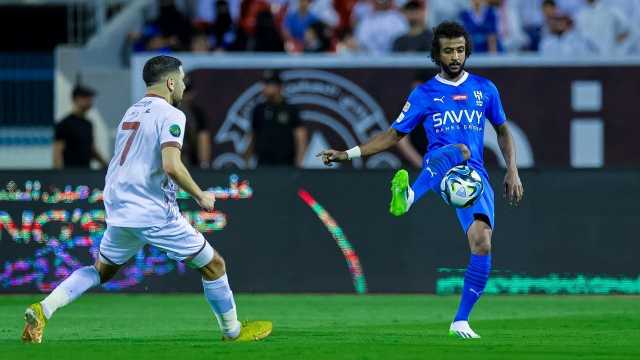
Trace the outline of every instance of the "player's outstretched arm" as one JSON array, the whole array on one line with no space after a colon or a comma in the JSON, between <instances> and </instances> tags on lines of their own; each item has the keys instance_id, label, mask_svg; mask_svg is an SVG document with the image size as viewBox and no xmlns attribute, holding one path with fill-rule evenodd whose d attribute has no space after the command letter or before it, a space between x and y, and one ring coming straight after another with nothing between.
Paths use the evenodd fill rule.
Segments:
<instances>
[{"instance_id":1,"label":"player's outstretched arm","mask_svg":"<svg viewBox=\"0 0 640 360\"><path fill-rule=\"evenodd\" d=\"M330 166L334 162L346 161L356 157L372 155L385 150L397 144L405 135L396 131L394 128L389 128L388 130L375 136L366 143L355 147L346 151L339 151L331 149L325 150L316 155L317 157L321 157L326 166Z\"/></svg>"},{"instance_id":2,"label":"player's outstretched arm","mask_svg":"<svg viewBox=\"0 0 640 360\"><path fill-rule=\"evenodd\" d=\"M180 157L181 153L179 148L172 146L167 146L162 149L162 163L163 169L168 176L175 181L177 185L190 194L203 209L210 211L214 209L215 198L212 193L202 191L198 185L195 182L182 162Z\"/></svg>"},{"instance_id":3,"label":"player's outstretched arm","mask_svg":"<svg viewBox=\"0 0 640 360\"><path fill-rule=\"evenodd\" d=\"M510 205L516 206L522 199L524 194L523 186L521 182L516 164L516 155L514 141L508 126L506 122L496 127L497 138L500 148L505 161L507 170L504 181L504 188L503 197L506 198Z\"/></svg>"}]
</instances>

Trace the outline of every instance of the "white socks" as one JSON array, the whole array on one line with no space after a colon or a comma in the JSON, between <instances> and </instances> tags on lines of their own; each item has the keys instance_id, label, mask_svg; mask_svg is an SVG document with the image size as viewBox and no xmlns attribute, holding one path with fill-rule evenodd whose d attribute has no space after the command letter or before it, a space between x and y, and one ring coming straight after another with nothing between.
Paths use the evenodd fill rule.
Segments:
<instances>
[{"instance_id":1,"label":"white socks","mask_svg":"<svg viewBox=\"0 0 640 360\"><path fill-rule=\"evenodd\" d=\"M414 201L414 192L410 185L407 190L407 205L408 203L407 212L409 209Z\"/></svg>"},{"instance_id":2,"label":"white socks","mask_svg":"<svg viewBox=\"0 0 640 360\"><path fill-rule=\"evenodd\" d=\"M61 283L41 302L46 317L48 320L57 309L66 305L73 301L89 289L100 284L100 278L99 274L94 266L86 266L76 270L67 278Z\"/></svg>"},{"instance_id":3,"label":"white socks","mask_svg":"<svg viewBox=\"0 0 640 360\"><path fill-rule=\"evenodd\" d=\"M229 285L227 274L213 281L202 280L204 290L204 294L218 320L219 325L224 335L230 338L235 338L240 334L241 324L237 319L236 308L232 292Z\"/></svg>"}]
</instances>

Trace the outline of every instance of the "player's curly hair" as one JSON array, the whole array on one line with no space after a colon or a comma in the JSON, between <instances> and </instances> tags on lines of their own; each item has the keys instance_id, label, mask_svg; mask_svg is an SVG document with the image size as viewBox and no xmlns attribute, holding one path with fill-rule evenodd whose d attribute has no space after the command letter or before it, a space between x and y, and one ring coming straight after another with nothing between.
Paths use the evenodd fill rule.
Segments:
<instances>
[{"instance_id":1,"label":"player's curly hair","mask_svg":"<svg viewBox=\"0 0 640 360\"><path fill-rule=\"evenodd\" d=\"M430 55L432 62L439 66L441 65L439 56L441 51L439 38L451 38L464 37L465 41L465 53L467 58L472 54L472 43L468 33L462 25L454 21L446 21L439 24L437 27L433 28L433 34L432 45Z\"/></svg>"}]
</instances>

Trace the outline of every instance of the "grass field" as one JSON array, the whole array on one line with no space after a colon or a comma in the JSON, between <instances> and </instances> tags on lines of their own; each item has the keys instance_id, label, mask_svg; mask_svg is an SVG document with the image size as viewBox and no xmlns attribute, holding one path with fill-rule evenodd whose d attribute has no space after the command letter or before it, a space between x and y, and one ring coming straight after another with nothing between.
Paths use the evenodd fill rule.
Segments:
<instances>
[{"instance_id":1,"label":"grass field","mask_svg":"<svg viewBox=\"0 0 640 360\"><path fill-rule=\"evenodd\" d=\"M241 319L271 319L274 323L274 331L271 337L259 343L234 344L221 342L215 321L202 295L185 295L88 295L58 312L48 324L43 345L23 344L18 340L22 329L22 313L26 305L36 300L35 296L0 296L0 359L178 359L465 359L640 359L640 297L550 296L485 296L476 307L471 324L483 338L478 340L460 340L447 337L448 326L457 305L457 296L392 295L353 296L349 295L238 295L237 302Z\"/></svg>"}]
</instances>

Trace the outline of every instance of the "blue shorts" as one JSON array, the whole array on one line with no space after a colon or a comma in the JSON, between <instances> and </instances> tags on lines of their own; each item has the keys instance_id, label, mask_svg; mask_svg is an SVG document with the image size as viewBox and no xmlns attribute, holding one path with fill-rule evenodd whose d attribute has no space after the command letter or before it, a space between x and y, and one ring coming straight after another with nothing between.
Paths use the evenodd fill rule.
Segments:
<instances>
[{"instance_id":1,"label":"blue shorts","mask_svg":"<svg viewBox=\"0 0 640 360\"><path fill-rule=\"evenodd\" d=\"M469 229L469 228L475 219L477 214L486 216L486 217L490 222L490 227L494 230L494 192L486 175L482 172L478 171L483 181L484 189L482 194L473 205L467 208L462 208L456 209L457 217L466 235Z\"/></svg>"}]
</instances>

